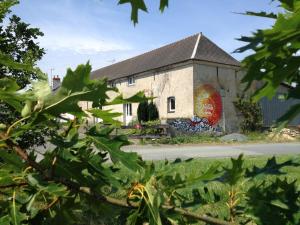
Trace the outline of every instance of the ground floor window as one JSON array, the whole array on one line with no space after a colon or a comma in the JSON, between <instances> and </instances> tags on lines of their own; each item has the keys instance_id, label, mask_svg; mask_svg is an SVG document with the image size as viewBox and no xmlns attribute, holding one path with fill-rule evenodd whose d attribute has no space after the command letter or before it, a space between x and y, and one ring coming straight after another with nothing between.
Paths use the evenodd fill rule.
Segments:
<instances>
[{"instance_id":1,"label":"ground floor window","mask_svg":"<svg viewBox=\"0 0 300 225\"><path fill-rule=\"evenodd\" d=\"M175 97L171 96L173 97L169 97L168 100L168 112L175 112L175 104L176 106L175 101Z\"/></svg>"},{"instance_id":2,"label":"ground floor window","mask_svg":"<svg viewBox=\"0 0 300 225\"><path fill-rule=\"evenodd\" d=\"M132 104L130 103L128 103L124 105L125 113L126 116L132 116Z\"/></svg>"}]
</instances>

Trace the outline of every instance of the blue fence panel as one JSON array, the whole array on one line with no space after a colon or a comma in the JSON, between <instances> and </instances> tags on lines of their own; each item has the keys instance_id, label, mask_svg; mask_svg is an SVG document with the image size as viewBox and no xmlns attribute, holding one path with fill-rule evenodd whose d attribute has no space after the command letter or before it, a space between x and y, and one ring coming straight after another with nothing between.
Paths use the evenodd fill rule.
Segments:
<instances>
[{"instance_id":1,"label":"blue fence panel","mask_svg":"<svg viewBox=\"0 0 300 225\"><path fill-rule=\"evenodd\" d=\"M274 96L272 100L269 100L267 97L263 98L260 102L262 110L263 118L263 123L265 127L269 127L273 125L276 121L279 118L287 112L290 107L296 104L300 104L300 100L296 99L284 99L283 95L278 93ZM290 122L289 125L294 126L300 125L300 115L298 115L295 119Z\"/></svg>"}]
</instances>

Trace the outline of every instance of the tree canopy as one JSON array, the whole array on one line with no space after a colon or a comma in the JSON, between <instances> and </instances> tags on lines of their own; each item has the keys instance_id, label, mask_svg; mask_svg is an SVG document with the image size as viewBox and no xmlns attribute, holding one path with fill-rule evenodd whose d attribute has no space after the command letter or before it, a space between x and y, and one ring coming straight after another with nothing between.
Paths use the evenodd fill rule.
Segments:
<instances>
[{"instance_id":1,"label":"tree canopy","mask_svg":"<svg viewBox=\"0 0 300 225\"><path fill-rule=\"evenodd\" d=\"M11 78L15 80L17 85L22 89L29 85L34 80L38 78L41 73L39 70L33 68L45 53L44 49L40 47L36 40L44 34L37 28L31 28L29 24L25 23L18 16L13 15L8 18L8 13L10 13L10 7L18 3L18 1L9 0L5 0L0 3L1 8L0 15L0 49L1 53L0 66L0 78ZM19 137L18 142L21 146L26 147L37 145L41 145L45 143L45 138L49 133L49 129L44 129L36 131L30 130L24 135ZM9 124L14 122L21 118L21 114L8 104L1 101L0 104L0 123ZM11 63L8 63L4 60L9 58ZM27 67L26 71L21 69Z\"/></svg>"},{"instance_id":2,"label":"tree canopy","mask_svg":"<svg viewBox=\"0 0 300 225\"><path fill-rule=\"evenodd\" d=\"M8 23L4 23L4 19L7 13L3 13L0 17L0 40L1 38L0 46L1 52L12 58L15 62L20 63L29 64L36 67L37 62L42 58L46 51L38 45L37 40L40 37L44 34L37 28L31 28L29 24L23 22L19 16L13 15L10 17ZM0 78L7 77L11 77L15 79L18 85L22 88L31 83L30 82L38 77L38 74L34 71L24 71L12 68L11 66L6 66L0 62ZM11 6L17 3L17 1L6 0L1 2L1 5L9 5Z\"/></svg>"}]
</instances>

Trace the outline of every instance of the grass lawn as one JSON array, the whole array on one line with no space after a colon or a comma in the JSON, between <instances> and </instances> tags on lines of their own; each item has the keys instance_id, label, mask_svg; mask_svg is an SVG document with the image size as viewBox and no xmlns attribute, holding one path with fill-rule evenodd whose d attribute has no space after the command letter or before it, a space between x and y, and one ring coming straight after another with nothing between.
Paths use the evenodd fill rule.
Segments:
<instances>
[{"instance_id":1,"label":"grass lawn","mask_svg":"<svg viewBox=\"0 0 300 225\"><path fill-rule=\"evenodd\" d=\"M196 182L184 188L176 190L185 200L185 207L192 211L200 214L207 213L220 218L228 218L229 214L229 210L226 204L228 200L228 193L231 188L230 186L219 181L214 181L206 183L202 182ZM156 170L155 174L164 171L171 175L178 173L182 176L191 174L200 175L213 165L220 164L220 169L223 167L231 167L231 162L230 158L221 158L219 159L196 159L189 161L185 161L172 164L167 167L165 165L165 161L158 161L154 162ZM244 193L249 188L255 184L260 184L263 182L269 182L274 180L278 177L282 179L286 178L290 181L298 180L296 181L299 190L300 188L300 166L296 167L288 166L279 170L285 174L277 175L258 176L254 178L248 179L243 178L235 187L240 192L240 204L243 204ZM269 157L265 156L256 157L248 156L244 157L245 161L244 164L245 168L252 168L253 166L262 167L265 165ZM128 181L128 189L132 182L138 182L140 175L122 167L118 174L119 177ZM293 162L300 163L300 155L286 155L276 157L277 163L281 163L289 160L293 160ZM198 193L207 201L207 205L202 203L195 207L189 208L189 202L195 201L195 193ZM127 190L124 190L117 193L113 193L114 197L122 198L126 197Z\"/></svg>"},{"instance_id":2,"label":"grass lawn","mask_svg":"<svg viewBox=\"0 0 300 225\"><path fill-rule=\"evenodd\" d=\"M202 173L208 169L212 165L220 164L220 167L227 167L231 166L231 158L218 158L214 159L210 158L202 158L200 159L196 159L183 161L178 163L171 164L170 166L171 173L175 173L178 172L183 175L192 174L190 173L197 174ZM271 158L271 156L244 156L245 161L244 165L246 168L250 168L254 166L262 167L266 164L267 160ZM282 177L286 177L290 180L298 179L298 183L300 186L300 166L296 167L288 167L290 166L281 168L281 172L287 173L279 176ZM132 181L136 181L140 176L136 173L122 166L118 174L119 177L127 178ZM280 156L276 156L277 163L281 163L290 160L294 160L292 161L300 164L300 155L282 155ZM154 161L155 167L157 171L164 170L165 161ZM267 176L271 179L278 176L272 175Z\"/></svg>"},{"instance_id":3,"label":"grass lawn","mask_svg":"<svg viewBox=\"0 0 300 225\"><path fill-rule=\"evenodd\" d=\"M249 133L244 136L247 136L247 140L242 142L234 141L225 141L221 140L221 137L214 136L210 135L201 134L197 135L196 134L192 135L182 135L170 138L166 137L162 137L157 139L141 139L138 141L132 141L136 144L152 144L156 145L165 144L223 144L244 143L271 143L294 142L298 142L300 141L300 137L296 138L293 140L283 139L273 138L268 134L270 133L266 133L252 132L254 133Z\"/></svg>"}]
</instances>

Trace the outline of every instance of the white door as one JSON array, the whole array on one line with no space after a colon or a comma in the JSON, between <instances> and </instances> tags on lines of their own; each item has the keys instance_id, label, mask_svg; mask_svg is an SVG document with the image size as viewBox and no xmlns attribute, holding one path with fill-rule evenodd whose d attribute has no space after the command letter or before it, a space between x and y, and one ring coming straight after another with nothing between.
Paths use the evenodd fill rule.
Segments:
<instances>
[{"instance_id":1,"label":"white door","mask_svg":"<svg viewBox=\"0 0 300 225\"><path fill-rule=\"evenodd\" d=\"M123 105L124 119L124 124L127 125L132 121L132 104L130 103L125 104Z\"/></svg>"}]
</instances>

